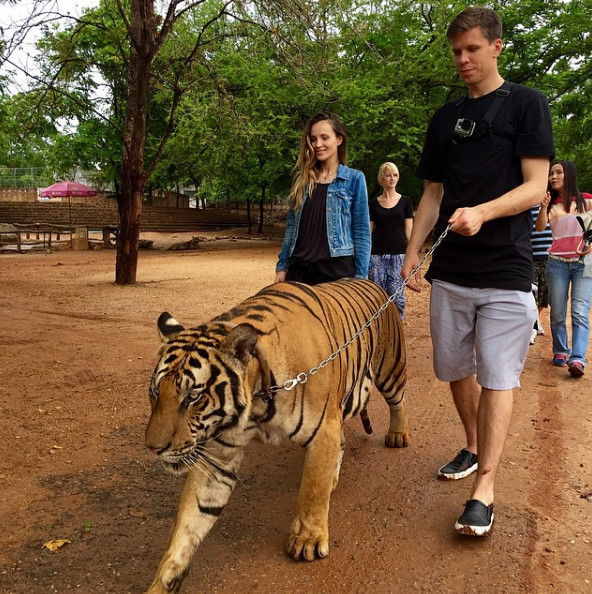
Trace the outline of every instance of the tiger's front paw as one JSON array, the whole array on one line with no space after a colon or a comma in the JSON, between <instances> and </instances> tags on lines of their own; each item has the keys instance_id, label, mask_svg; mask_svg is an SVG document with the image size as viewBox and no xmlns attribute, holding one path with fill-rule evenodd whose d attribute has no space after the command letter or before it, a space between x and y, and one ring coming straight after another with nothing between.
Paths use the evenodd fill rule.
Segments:
<instances>
[{"instance_id":1,"label":"tiger's front paw","mask_svg":"<svg viewBox=\"0 0 592 594\"><path fill-rule=\"evenodd\" d=\"M298 516L292 524L291 530L286 543L286 551L294 560L298 561L302 560L311 561L327 557L329 553L329 536L328 529L305 527Z\"/></svg>"},{"instance_id":2,"label":"tiger's front paw","mask_svg":"<svg viewBox=\"0 0 592 594\"><path fill-rule=\"evenodd\" d=\"M155 580L145 594L165 594L178 593L180 590L181 582L176 582L166 586L160 581Z\"/></svg>"},{"instance_id":3,"label":"tiger's front paw","mask_svg":"<svg viewBox=\"0 0 592 594\"><path fill-rule=\"evenodd\" d=\"M409 444L409 435L408 431L400 432L389 432L385 436L385 446L392 448L398 448L407 447Z\"/></svg>"},{"instance_id":4,"label":"tiger's front paw","mask_svg":"<svg viewBox=\"0 0 592 594\"><path fill-rule=\"evenodd\" d=\"M178 592L178 590L168 590L160 581L158 582L154 581L151 585L149 589L144 594L168 594L171 592Z\"/></svg>"},{"instance_id":5,"label":"tiger's front paw","mask_svg":"<svg viewBox=\"0 0 592 594\"><path fill-rule=\"evenodd\" d=\"M174 563L169 561L168 563L161 563L154 580L145 594L168 594L180 592L182 582L188 572L189 568L182 569Z\"/></svg>"}]
</instances>

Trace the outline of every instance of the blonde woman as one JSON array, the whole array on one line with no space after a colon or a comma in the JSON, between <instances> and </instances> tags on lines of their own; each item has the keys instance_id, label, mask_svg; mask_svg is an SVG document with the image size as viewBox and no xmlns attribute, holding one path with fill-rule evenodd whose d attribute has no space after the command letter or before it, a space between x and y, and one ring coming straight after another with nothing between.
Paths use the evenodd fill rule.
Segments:
<instances>
[{"instance_id":1,"label":"blonde woman","mask_svg":"<svg viewBox=\"0 0 592 594\"><path fill-rule=\"evenodd\" d=\"M346 167L347 133L340 119L334 113L319 113L308 120L303 134L290 197L292 204L287 216L286 232L276 268L275 283L290 280L313 285L346 277L367 278L371 243L367 191L363 172Z\"/></svg>"},{"instance_id":2,"label":"blonde woman","mask_svg":"<svg viewBox=\"0 0 592 594\"><path fill-rule=\"evenodd\" d=\"M405 301L404 292L402 288L403 280L400 275L408 240L411 235L413 224L413 205L410 197L400 194L396 189L399 178L399 171L396 165L390 161L381 165L378 174L378 181L383 189L382 194L371 201L369 205L372 237L372 245L369 269L369 278L383 288L390 296L399 291L395 302L402 320L404 317Z\"/></svg>"}]
</instances>

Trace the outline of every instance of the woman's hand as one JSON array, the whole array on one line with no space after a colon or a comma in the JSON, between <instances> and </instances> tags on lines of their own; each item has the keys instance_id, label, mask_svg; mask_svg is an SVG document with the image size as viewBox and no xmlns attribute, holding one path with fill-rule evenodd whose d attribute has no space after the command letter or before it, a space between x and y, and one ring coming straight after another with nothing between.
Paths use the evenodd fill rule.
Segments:
<instances>
[{"instance_id":1,"label":"woman's hand","mask_svg":"<svg viewBox=\"0 0 592 594\"><path fill-rule=\"evenodd\" d=\"M284 270L282 271L280 271L276 272L275 278L274 280L274 284L282 282L284 282L286 277L286 271Z\"/></svg>"},{"instance_id":2,"label":"woman's hand","mask_svg":"<svg viewBox=\"0 0 592 594\"><path fill-rule=\"evenodd\" d=\"M546 227L549 219L548 207L550 200L550 193L547 191L545 196L540 204L539 212L535 221L534 227L535 231L539 232L543 231Z\"/></svg>"}]
</instances>

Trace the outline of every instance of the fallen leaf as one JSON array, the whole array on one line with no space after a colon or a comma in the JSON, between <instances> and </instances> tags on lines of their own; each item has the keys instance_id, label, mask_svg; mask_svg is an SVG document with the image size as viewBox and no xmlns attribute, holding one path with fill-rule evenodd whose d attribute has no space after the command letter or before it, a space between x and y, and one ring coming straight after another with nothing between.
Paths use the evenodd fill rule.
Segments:
<instances>
[{"instance_id":1,"label":"fallen leaf","mask_svg":"<svg viewBox=\"0 0 592 594\"><path fill-rule=\"evenodd\" d=\"M130 508L128 511L129 515L135 518L146 518L146 512L142 510L139 510Z\"/></svg>"},{"instance_id":2,"label":"fallen leaf","mask_svg":"<svg viewBox=\"0 0 592 594\"><path fill-rule=\"evenodd\" d=\"M54 552L56 551L65 545L71 543L71 541L67 539L53 539L46 542L42 545L51 551Z\"/></svg>"}]
</instances>

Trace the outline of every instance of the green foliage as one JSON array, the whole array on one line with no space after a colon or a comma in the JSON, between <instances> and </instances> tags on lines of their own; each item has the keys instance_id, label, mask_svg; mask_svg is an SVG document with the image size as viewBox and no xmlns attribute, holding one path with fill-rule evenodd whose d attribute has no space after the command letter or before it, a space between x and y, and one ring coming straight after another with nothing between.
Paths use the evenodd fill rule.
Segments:
<instances>
[{"instance_id":1,"label":"green foliage","mask_svg":"<svg viewBox=\"0 0 592 594\"><path fill-rule=\"evenodd\" d=\"M350 164L365 171L371 196L377 192L376 172L383 161L393 160L401 170L400 190L418 199L422 188L414 175L429 118L442 103L464 92L454 69L445 33L449 20L470 2L460 1L423 3L410 0L386 3L375 0L330 0L296 3L289 0L229 5L228 15L210 25L208 41L196 51L196 39L221 7L219 2L210 0L197 4L180 18L154 60L150 84L145 153L149 188L173 188L179 184L196 186L199 195L211 200L277 200L287 195L303 122L316 111L331 110L341 114L350 136ZM42 79L23 95L0 95L0 165L7 167L48 165L58 174L77 166L100 170L104 181L118 184L121 173L129 48L126 30L115 0L105 0L68 26L47 24L39 42ZM499 61L502 74L510 80L542 89L551 100L557 154L578 164L581 188L592 190L592 67L591 4L586 0L499 0L489 4L499 11L504 21L505 48ZM162 146L171 129L170 140Z\"/></svg>"},{"instance_id":2,"label":"green foliage","mask_svg":"<svg viewBox=\"0 0 592 594\"><path fill-rule=\"evenodd\" d=\"M0 94L0 120L2 124L0 128L0 166L11 168L40 168L45 166L52 147L52 139L55 134L55 128L47 118L38 118L35 106L29 94L16 94L12 95Z\"/></svg>"}]
</instances>

